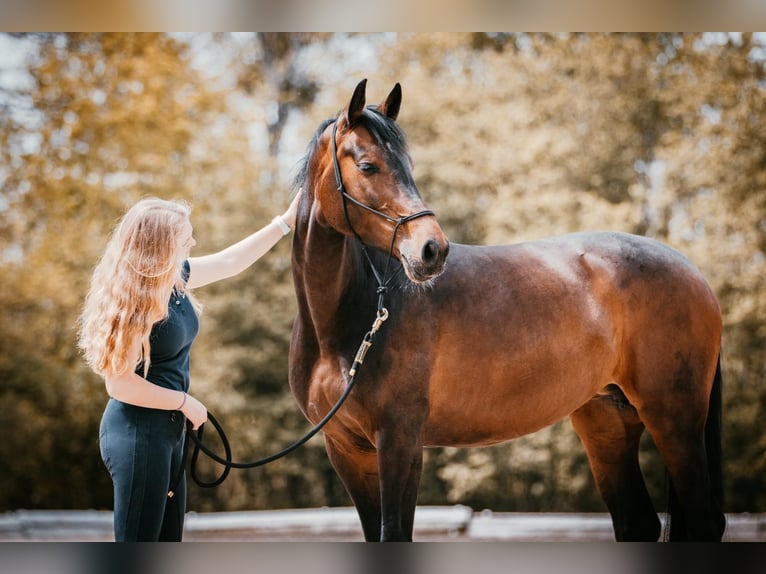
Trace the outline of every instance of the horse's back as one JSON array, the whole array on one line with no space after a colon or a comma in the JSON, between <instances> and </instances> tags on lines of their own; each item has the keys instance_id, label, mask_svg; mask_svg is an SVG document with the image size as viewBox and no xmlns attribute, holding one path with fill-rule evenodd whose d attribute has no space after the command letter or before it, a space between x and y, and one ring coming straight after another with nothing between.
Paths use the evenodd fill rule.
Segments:
<instances>
[{"instance_id":1,"label":"horse's back","mask_svg":"<svg viewBox=\"0 0 766 574\"><path fill-rule=\"evenodd\" d=\"M583 313L582 319L586 321L608 320L616 338L626 342L636 339L687 339L692 346L703 340L719 344L722 325L720 308L711 287L691 260L678 251L659 241L646 237L619 232L600 231L575 233L505 246L485 247L455 246L450 263L456 275L486 276L484 280L475 280L491 299L494 291L508 293L507 306L532 304L531 312L544 317L553 308L557 313L555 320L564 320L566 315Z\"/></svg>"},{"instance_id":2,"label":"horse's back","mask_svg":"<svg viewBox=\"0 0 766 574\"><path fill-rule=\"evenodd\" d=\"M639 303L640 293L646 290L658 299L673 293L683 292L690 301L718 312L718 304L712 291L697 267L685 255L663 243L650 238L621 232L600 231L573 233L550 238L507 245L485 246L453 245L446 274L443 280L470 290L483 290L488 294L505 284L510 286L524 284L530 276L544 289L555 292L554 284L572 286L584 292L600 287L606 290L605 296L622 299L631 304Z\"/></svg>"},{"instance_id":3,"label":"horse's back","mask_svg":"<svg viewBox=\"0 0 766 574\"><path fill-rule=\"evenodd\" d=\"M623 233L599 232L574 234L504 246L452 246L446 272L435 283L431 297L435 306L427 313L434 326L435 353L429 393L432 412L426 434L432 444L488 444L532 432L568 415L607 385L617 381L633 398L639 361L653 361L650 355L683 353L708 362L720 337L720 315L713 294L697 269L685 256L657 241ZM653 390L658 397L663 392L661 380Z\"/></svg>"}]
</instances>

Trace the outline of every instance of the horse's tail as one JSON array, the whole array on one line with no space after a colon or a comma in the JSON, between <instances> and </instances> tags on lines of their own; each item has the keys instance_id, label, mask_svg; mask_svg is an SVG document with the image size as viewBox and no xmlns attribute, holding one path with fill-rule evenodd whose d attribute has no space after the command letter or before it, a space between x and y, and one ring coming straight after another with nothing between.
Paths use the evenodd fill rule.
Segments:
<instances>
[{"instance_id":1,"label":"horse's tail","mask_svg":"<svg viewBox=\"0 0 766 574\"><path fill-rule=\"evenodd\" d=\"M723 384L721 368L721 359L719 355L709 400L708 414L704 430L704 442L708 467L708 472L712 494L717 508L723 509L722 433L722 388ZM667 518L663 536L664 540L672 540L679 535L683 536L686 531L684 520L672 481L666 469L667 501ZM674 519L676 522L675 526L671 525ZM721 531L726 527L724 522Z\"/></svg>"},{"instance_id":2,"label":"horse's tail","mask_svg":"<svg viewBox=\"0 0 766 574\"><path fill-rule=\"evenodd\" d=\"M712 490L717 506L722 509L724 492L723 487L722 452L722 385L721 360L719 355L712 389L710 397L709 407L704 436L708 467Z\"/></svg>"}]
</instances>

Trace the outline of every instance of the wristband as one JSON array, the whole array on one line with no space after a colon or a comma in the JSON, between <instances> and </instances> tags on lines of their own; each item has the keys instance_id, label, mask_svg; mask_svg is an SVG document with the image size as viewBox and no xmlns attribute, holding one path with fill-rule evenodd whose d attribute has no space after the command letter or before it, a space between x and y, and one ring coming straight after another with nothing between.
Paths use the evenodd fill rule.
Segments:
<instances>
[{"instance_id":1,"label":"wristband","mask_svg":"<svg viewBox=\"0 0 766 574\"><path fill-rule=\"evenodd\" d=\"M187 397L187 393L185 392L183 392L183 399L181 405L175 410L181 411L181 410L185 404Z\"/></svg>"},{"instance_id":2,"label":"wristband","mask_svg":"<svg viewBox=\"0 0 766 574\"><path fill-rule=\"evenodd\" d=\"M272 223L276 223L282 232L283 236L285 236L290 233L291 228L284 220L279 214L272 219Z\"/></svg>"}]
</instances>

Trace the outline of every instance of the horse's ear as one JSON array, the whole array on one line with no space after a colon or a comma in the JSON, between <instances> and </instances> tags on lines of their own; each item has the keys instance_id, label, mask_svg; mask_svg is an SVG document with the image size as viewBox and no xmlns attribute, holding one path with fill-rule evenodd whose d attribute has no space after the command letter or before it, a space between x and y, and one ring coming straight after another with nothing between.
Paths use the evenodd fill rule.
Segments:
<instances>
[{"instance_id":1,"label":"horse's ear","mask_svg":"<svg viewBox=\"0 0 766 574\"><path fill-rule=\"evenodd\" d=\"M353 125L361 116L364 110L366 99L366 87L367 79L362 79L357 85L350 101L345 111L344 115L346 120L349 125Z\"/></svg>"},{"instance_id":2,"label":"horse's ear","mask_svg":"<svg viewBox=\"0 0 766 574\"><path fill-rule=\"evenodd\" d=\"M396 120L400 110L402 95L401 85L397 82L385 101L378 106L378 111L384 115L395 121Z\"/></svg>"}]
</instances>

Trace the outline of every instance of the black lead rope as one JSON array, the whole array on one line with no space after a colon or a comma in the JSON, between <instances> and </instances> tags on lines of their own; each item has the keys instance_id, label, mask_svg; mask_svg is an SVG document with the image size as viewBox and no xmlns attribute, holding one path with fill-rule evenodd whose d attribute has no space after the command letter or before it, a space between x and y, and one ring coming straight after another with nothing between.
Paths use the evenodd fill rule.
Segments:
<instances>
[{"instance_id":1,"label":"black lead rope","mask_svg":"<svg viewBox=\"0 0 766 574\"><path fill-rule=\"evenodd\" d=\"M207 413L208 419L216 430L225 452L225 458L220 456L207 447L202 441L204 424L199 427L195 433L192 428L192 423L187 420L187 438L192 439L186 441L181 465L167 496L172 498L183 476L190 444L194 442L194 450L190 464L190 476L199 487L210 488L220 485L227 477L232 468L241 469L248 469L258 467L280 459L303 445L322 429L340 408L349 395L355 384L359 368L364 361L365 356L373 341L375 334L383 323L388 317L388 311L382 306L378 312L372 327L365 335L356 355L349 373L349 379L345 390L331 410L301 438L277 453L249 462L236 462L232 460L231 447L224 429L211 412ZM197 463L201 451L215 462L224 466L224 470L215 480L205 481L200 478L197 469Z\"/></svg>"},{"instance_id":2,"label":"black lead rope","mask_svg":"<svg viewBox=\"0 0 766 574\"><path fill-rule=\"evenodd\" d=\"M370 330L365 334L349 371L349 380L343 393L331 410L301 438L277 453L249 462L234 462L229 441L225 432L215 417L208 410L208 419L216 430L225 452L225 458L218 455L203 444L202 439L204 424L194 433L191 422L187 421L186 435L190 440L186 441L181 465L168 493L168 497L172 498L183 477L190 443L194 442L194 450L190 464L190 476L199 487L210 488L220 485L228 476L232 468L241 469L255 468L277 460L292 452L304 444L320 431L341 407L354 387L359 369L363 363L368 350L372 345L375 334L390 314L384 305L384 297L388 290L388 284L393 276L388 277L389 264L391 259L398 230L403 224L420 217L435 214L430 210L424 210L397 219L364 204L348 194L342 181L336 142L337 120L333 127L331 144L337 188L341 195L344 215L347 224L358 241L378 284L377 290L378 300L376 317ZM394 224L386 265L382 274L376 269L367 251L367 247L351 223L348 214L346 200ZM217 463L225 467L216 480L205 481L200 478L197 469L200 451Z\"/></svg>"}]
</instances>

